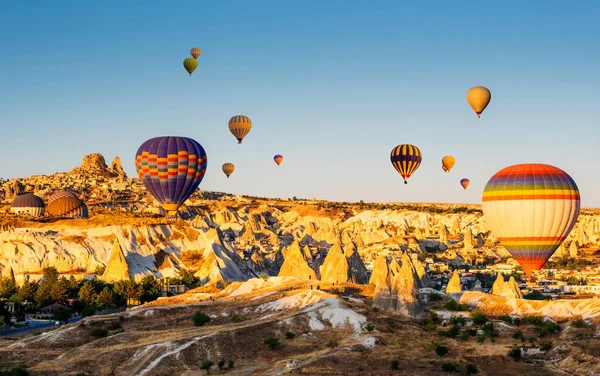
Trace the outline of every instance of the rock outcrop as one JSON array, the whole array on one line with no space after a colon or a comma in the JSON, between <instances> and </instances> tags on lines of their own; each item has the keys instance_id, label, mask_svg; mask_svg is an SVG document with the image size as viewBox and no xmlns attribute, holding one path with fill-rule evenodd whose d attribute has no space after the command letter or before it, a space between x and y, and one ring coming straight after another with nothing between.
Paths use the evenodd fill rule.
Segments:
<instances>
[{"instance_id":1,"label":"rock outcrop","mask_svg":"<svg viewBox=\"0 0 600 376\"><path fill-rule=\"evenodd\" d=\"M390 272L388 267L387 258L384 256L379 256L374 263L372 272L369 280L369 284L377 288L385 286L389 283L388 277Z\"/></svg>"},{"instance_id":2,"label":"rock outcrop","mask_svg":"<svg viewBox=\"0 0 600 376\"><path fill-rule=\"evenodd\" d=\"M116 159L118 166L116 166L114 161L110 169L107 167L105 159L100 153L93 153L95 154L86 155L83 159L81 166L74 169L69 172L70 175L103 178L111 178L122 177L124 173L121 166L118 157ZM120 172L116 170L120 168Z\"/></svg>"},{"instance_id":3,"label":"rock outcrop","mask_svg":"<svg viewBox=\"0 0 600 376\"><path fill-rule=\"evenodd\" d=\"M317 274L309 265L300 247L299 243L296 239L285 252L281 251L284 256L284 260L279 272L278 276L289 276L304 279L317 280Z\"/></svg>"},{"instance_id":4,"label":"rock outcrop","mask_svg":"<svg viewBox=\"0 0 600 376\"><path fill-rule=\"evenodd\" d=\"M454 272L448 283L445 291L447 295L448 294L457 293L462 292L462 289L460 280L460 276L458 272L458 270L454 270Z\"/></svg>"},{"instance_id":5,"label":"rock outcrop","mask_svg":"<svg viewBox=\"0 0 600 376\"><path fill-rule=\"evenodd\" d=\"M118 241L119 240L115 240L114 245L104 272L102 276L102 279L107 282L114 282L122 280L131 280L130 270L125 256Z\"/></svg>"},{"instance_id":6,"label":"rock outcrop","mask_svg":"<svg viewBox=\"0 0 600 376\"><path fill-rule=\"evenodd\" d=\"M349 265L339 243L335 243L329 251L320 269L321 281L332 283L343 283L351 281L352 278Z\"/></svg>"},{"instance_id":7,"label":"rock outcrop","mask_svg":"<svg viewBox=\"0 0 600 376\"><path fill-rule=\"evenodd\" d=\"M116 177L127 179L127 175L123 169L121 163L120 159L117 155L113 160L109 169L109 172Z\"/></svg>"},{"instance_id":8,"label":"rock outcrop","mask_svg":"<svg viewBox=\"0 0 600 376\"><path fill-rule=\"evenodd\" d=\"M492 287L491 294L501 296L508 298L522 299L523 297L521 292L514 278L512 275L507 283L504 279L502 273L498 273L498 275Z\"/></svg>"},{"instance_id":9,"label":"rock outcrop","mask_svg":"<svg viewBox=\"0 0 600 376\"><path fill-rule=\"evenodd\" d=\"M350 270L351 282L361 284L366 284L369 282L367 270L360 256L354 243L350 243L344 247L344 253L347 259Z\"/></svg>"},{"instance_id":10,"label":"rock outcrop","mask_svg":"<svg viewBox=\"0 0 600 376\"><path fill-rule=\"evenodd\" d=\"M409 258L407 258L408 262L403 262L397 274L390 280L384 284L378 283L375 289L374 301L373 305L383 310L415 318L422 316L423 312L423 304L419 297L418 277L414 270Z\"/></svg>"}]
</instances>

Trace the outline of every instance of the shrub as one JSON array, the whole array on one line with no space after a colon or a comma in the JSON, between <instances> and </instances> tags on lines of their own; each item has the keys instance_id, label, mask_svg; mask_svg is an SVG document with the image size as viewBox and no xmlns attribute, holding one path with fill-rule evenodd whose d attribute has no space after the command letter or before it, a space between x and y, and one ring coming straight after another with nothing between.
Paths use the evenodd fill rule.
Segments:
<instances>
[{"instance_id":1,"label":"shrub","mask_svg":"<svg viewBox=\"0 0 600 376\"><path fill-rule=\"evenodd\" d=\"M224 360L219 360L218 365L219 369L222 370L224 368L225 362Z\"/></svg>"},{"instance_id":2,"label":"shrub","mask_svg":"<svg viewBox=\"0 0 600 376\"><path fill-rule=\"evenodd\" d=\"M544 351L548 351L551 350L552 346L552 342L548 342L550 343L545 343L540 346L540 350Z\"/></svg>"},{"instance_id":3,"label":"shrub","mask_svg":"<svg viewBox=\"0 0 600 376\"><path fill-rule=\"evenodd\" d=\"M463 326L467 323L467 319L465 317L461 316L454 316L454 315L450 317L450 322L452 325Z\"/></svg>"},{"instance_id":4,"label":"shrub","mask_svg":"<svg viewBox=\"0 0 600 376\"><path fill-rule=\"evenodd\" d=\"M369 332L372 332L375 328L375 327L372 323L368 322L370 323L367 323L364 327L365 330Z\"/></svg>"},{"instance_id":5,"label":"shrub","mask_svg":"<svg viewBox=\"0 0 600 376\"><path fill-rule=\"evenodd\" d=\"M560 329L560 325L554 322L550 321L546 321L543 325L540 326L536 326L536 328L540 337L546 337L544 336L550 333L555 333L559 331Z\"/></svg>"},{"instance_id":6,"label":"shrub","mask_svg":"<svg viewBox=\"0 0 600 376\"><path fill-rule=\"evenodd\" d=\"M471 312L471 318L474 324L478 325L482 325L485 324L488 320L487 316L483 312L478 310L475 310Z\"/></svg>"},{"instance_id":7,"label":"shrub","mask_svg":"<svg viewBox=\"0 0 600 376\"><path fill-rule=\"evenodd\" d=\"M478 373L478 369L476 365L472 363L468 363L466 366L466 374L469 375L477 374Z\"/></svg>"},{"instance_id":8,"label":"shrub","mask_svg":"<svg viewBox=\"0 0 600 376\"><path fill-rule=\"evenodd\" d=\"M120 322L114 322L109 325L108 330L117 330L122 329L122 326Z\"/></svg>"},{"instance_id":9,"label":"shrub","mask_svg":"<svg viewBox=\"0 0 600 376\"><path fill-rule=\"evenodd\" d=\"M438 333L439 335L444 337L453 338L460 334L460 327L456 325L453 325L452 327L447 330L439 330Z\"/></svg>"},{"instance_id":10,"label":"shrub","mask_svg":"<svg viewBox=\"0 0 600 376\"><path fill-rule=\"evenodd\" d=\"M441 368L444 372L458 372L458 368L456 364L452 363L442 363Z\"/></svg>"},{"instance_id":11,"label":"shrub","mask_svg":"<svg viewBox=\"0 0 600 376\"><path fill-rule=\"evenodd\" d=\"M202 312L196 312L193 317L192 320L193 320L194 326L202 326L207 323L211 320L209 316Z\"/></svg>"},{"instance_id":12,"label":"shrub","mask_svg":"<svg viewBox=\"0 0 600 376\"><path fill-rule=\"evenodd\" d=\"M576 316L576 318L572 321L571 326L578 328L586 328L590 325L580 316Z\"/></svg>"},{"instance_id":13,"label":"shrub","mask_svg":"<svg viewBox=\"0 0 600 376\"><path fill-rule=\"evenodd\" d=\"M445 304L445 308L451 311L468 311L470 307L466 304L461 304L452 299L451 299Z\"/></svg>"},{"instance_id":14,"label":"shrub","mask_svg":"<svg viewBox=\"0 0 600 376\"><path fill-rule=\"evenodd\" d=\"M441 357L447 354L449 351L448 347L440 344L437 344L435 348L435 351L437 355Z\"/></svg>"},{"instance_id":15,"label":"shrub","mask_svg":"<svg viewBox=\"0 0 600 376\"><path fill-rule=\"evenodd\" d=\"M399 361L397 360L392 360L391 363L391 369L394 370L399 370Z\"/></svg>"},{"instance_id":16,"label":"shrub","mask_svg":"<svg viewBox=\"0 0 600 376\"><path fill-rule=\"evenodd\" d=\"M522 331L520 330L519 330L514 333L513 332L512 338L517 339L521 339L523 343L526 339Z\"/></svg>"},{"instance_id":17,"label":"shrub","mask_svg":"<svg viewBox=\"0 0 600 376\"><path fill-rule=\"evenodd\" d=\"M233 360L229 360L228 363L228 369L233 369L234 367L234 362Z\"/></svg>"},{"instance_id":18,"label":"shrub","mask_svg":"<svg viewBox=\"0 0 600 376\"><path fill-rule=\"evenodd\" d=\"M429 314L430 319L435 323L438 323L439 321L439 315L434 311L430 311Z\"/></svg>"},{"instance_id":19,"label":"shrub","mask_svg":"<svg viewBox=\"0 0 600 376\"><path fill-rule=\"evenodd\" d=\"M429 293L428 296L428 300L431 301L441 301L442 299L441 295L437 293Z\"/></svg>"},{"instance_id":20,"label":"shrub","mask_svg":"<svg viewBox=\"0 0 600 376\"><path fill-rule=\"evenodd\" d=\"M95 328L97 329L92 329L89 333L90 336L97 338L104 338L108 336L108 331L107 329L99 328Z\"/></svg>"},{"instance_id":21,"label":"shrub","mask_svg":"<svg viewBox=\"0 0 600 376\"><path fill-rule=\"evenodd\" d=\"M95 307L91 306L86 306L81 312L81 316L84 317L92 316L96 311Z\"/></svg>"},{"instance_id":22,"label":"shrub","mask_svg":"<svg viewBox=\"0 0 600 376\"><path fill-rule=\"evenodd\" d=\"M426 331L435 331L436 329L436 324L431 320L425 320L423 324L423 329Z\"/></svg>"},{"instance_id":23,"label":"shrub","mask_svg":"<svg viewBox=\"0 0 600 376\"><path fill-rule=\"evenodd\" d=\"M513 317L513 322L516 326L520 326L522 320L520 319L522 318L516 317L514 319Z\"/></svg>"},{"instance_id":24,"label":"shrub","mask_svg":"<svg viewBox=\"0 0 600 376\"><path fill-rule=\"evenodd\" d=\"M233 323L237 323L241 322L245 320L246 319L238 315L233 315L231 319L231 320Z\"/></svg>"},{"instance_id":25,"label":"shrub","mask_svg":"<svg viewBox=\"0 0 600 376\"><path fill-rule=\"evenodd\" d=\"M542 317L538 316L525 316L524 318L525 322L526 322L535 326L540 326L544 324L544 321Z\"/></svg>"},{"instance_id":26,"label":"shrub","mask_svg":"<svg viewBox=\"0 0 600 376\"><path fill-rule=\"evenodd\" d=\"M469 337L470 337L470 333L469 332L465 332L460 335L460 340L464 341L468 341Z\"/></svg>"},{"instance_id":27,"label":"shrub","mask_svg":"<svg viewBox=\"0 0 600 376\"><path fill-rule=\"evenodd\" d=\"M508 324L514 324L514 320L511 316L507 315L503 315L498 317L498 319L502 321L507 323Z\"/></svg>"},{"instance_id":28,"label":"shrub","mask_svg":"<svg viewBox=\"0 0 600 376\"><path fill-rule=\"evenodd\" d=\"M295 337L295 335L292 331L288 330L287 332L286 330L285 336L287 339L291 339Z\"/></svg>"},{"instance_id":29,"label":"shrub","mask_svg":"<svg viewBox=\"0 0 600 376\"><path fill-rule=\"evenodd\" d=\"M339 346L339 343L336 341L331 340L325 345L329 348L335 348Z\"/></svg>"},{"instance_id":30,"label":"shrub","mask_svg":"<svg viewBox=\"0 0 600 376\"><path fill-rule=\"evenodd\" d=\"M24 366L20 366L11 369L7 371L4 371L0 370L0 376L28 376L29 374L25 367Z\"/></svg>"},{"instance_id":31,"label":"shrub","mask_svg":"<svg viewBox=\"0 0 600 376\"><path fill-rule=\"evenodd\" d=\"M517 347L513 347L510 351L509 349L508 356L510 357L515 361L517 362L520 361L521 357L522 356L520 347L516 346Z\"/></svg>"},{"instance_id":32,"label":"shrub","mask_svg":"<svg viewBox=\"0 0 600 376\"><path fill-rule=\"evenodd\" d=\"M263 342L269 349L273 350L281 346L281 344L278 339L277 339L273 337L267 337Z\"/></svg>"},{"instance_id":33,"label":"shrub","mask_svg":"<svg viewBox=\"0 0 600 376\"><path fill-rule=\"evenodd\" d=\"M209 371L211 367L212 367L214 363L213 362L209 360L205 360L202 364L200 368L200 369Z\"/></svg>"}]
</instances>

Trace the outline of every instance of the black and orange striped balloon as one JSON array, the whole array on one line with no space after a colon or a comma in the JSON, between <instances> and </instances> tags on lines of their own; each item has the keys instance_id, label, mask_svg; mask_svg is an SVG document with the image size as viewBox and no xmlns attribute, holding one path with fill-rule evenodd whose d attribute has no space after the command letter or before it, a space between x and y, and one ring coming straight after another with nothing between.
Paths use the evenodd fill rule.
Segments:
<instances>
[{"instance_id":1,"label":"black and orange striped balloon","mask_svg":"<svg viewBox=\"0 0 600 376\"><path fill-rule=\"evenodd\" d=\"M392 151L390 157L392 163L397 172L401 175L404 180L404 183L407 184L407 180L416 170L420 166L422 159L422 153L416 146L408 144L403 144L395 147Z\"/></svg>"}]
</instances>

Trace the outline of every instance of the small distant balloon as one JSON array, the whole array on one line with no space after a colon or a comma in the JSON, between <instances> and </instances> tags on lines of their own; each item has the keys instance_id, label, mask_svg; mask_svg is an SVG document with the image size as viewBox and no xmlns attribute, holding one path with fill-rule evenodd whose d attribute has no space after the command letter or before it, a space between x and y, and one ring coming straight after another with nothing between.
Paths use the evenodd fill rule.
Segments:
<instances>
[{"instance_id":1,"label":"small distant balloon","mask_svg":"<svg viewBox=\"0 0 600 376\"><path fill-rule=\"evenodd\" d=\"M239 144L241 144L244 137L248 134L252 127L252 123L249 117L242 115L236 115L231 118L228 123L230 132L235 136Z\"/></svg>"},{"instance_id":2,"label":"small distant balloon","mask_svg":"<svg viewBox=\"0 0 600 376\"><path fill-rule=\"evenodd\" d=\"M455 163L455 158L452 156L446 156L442 158L442 169L446 172L450 172Z\"/></svg>"},{"instance_id":3,"label":"small distant balloon","mask_svg":"<svg viewBox=\"0 0 600 376\"><path fill-rule=\"evenodd\" d=\"M462 187L466 190L470 183L470 180L468 178L464 178L460 180L460 183Z\"/></svg>"},{"instance_id":4,"label":"small distant balloon","mask_svg":"<svg viewBox=\"0 0 600 376\"><path fill-rule=\"evenodd\" d=\"M187 58L183 61L183 65L185 69L189 74L191 76L193 72L194 72L198 65L198 61L194 58Z\"/></svg>"},{"instance_id":5,"label":"small distant balloon","mask_svg":"<svg viewBox=\"0 0 600 376\"><path fill-rule=\"evenodd\" d=\"M201 50L199 48L195 47L190 50L190 52L191 56L195 59L196 59L200 56L201 52Z\"/></svg>"},{"instance_id":6,"label":"small distant balloon","mask_svg":"<svg viewBox=\"0 0 600 376\"><path fill-rule=\"evenodd\" d=\"M222 170L227 177L228 179L233 172L234 172L235 166L231 163L224 163L222 166Z\"/></svg>"},{"instance_id":7,"label":"small distant balloon","mask_svg":"<svg viewBox=\"0 0 600 376\"><path fill-rule=\"evenodd\" d=\"M283 156L279 154L278 154L276 155L275 155L273 159L274 159L275 163L279 166L283 160Z\"/></svg>"},{"instance_id":8,"label":"small distant balloon","mask_svg":"<svg viewBox=\"0 0 600 376\"><path fill-rule=\"evenodd\" d=\"M416 146L408 144L403 144L395 147L392 151L390 156L391 162L396 170L402 177L404 179L404 183L407 184L407 180L416 170L420 166L422 159L422 153Z\"/></svg>"},{"instance_id":9,"label":"small distant balloon","mask_svg":"<svg viewBox=\"0 0 600 376\"><path fill-rule=\"evenodd\" d=\"M476 113L479 118L480 115L488 105L491 99L491 93L486 87L480 86L475 86L468 91L467 96L467 100L469 104Z\"/></svg>"}]
</instances>

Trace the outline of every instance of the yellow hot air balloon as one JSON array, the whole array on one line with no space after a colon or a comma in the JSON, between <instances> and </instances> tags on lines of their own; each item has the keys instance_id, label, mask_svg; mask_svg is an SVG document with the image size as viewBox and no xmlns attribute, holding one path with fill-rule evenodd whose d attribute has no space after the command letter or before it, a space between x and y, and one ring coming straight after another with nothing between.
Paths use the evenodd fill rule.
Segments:
<instances>
[{"instance_id":1,"label":"yellow hot air balloon","mask_svg":"<svg viewBox=\"0 0 600 376\"><path fill-rule=\"evenodd\" d=\"M468 91L467 96L467 100L469 104L480 118L480 115L488 105L491 99L491 92L486 88L482 86L475 86Z\"/></svg>"},{"instance_id":2,"label":"yellow hot air balloon","mask_svg":"<svg viewBox=\"0 0 600 376\"><path fill-rule=\"evenodd\" d=\"M407 180L417 169L420 165L422 160L422 154L418 147L408 144L402 144L395 147L390 154L390 160L394 167L404 180L404 183L407 184Z\"/></svg>"},{"instance_id":3,"label":"yellow hot air balloon","mask_svg":"<svg viewBox=\"0 0 600 376\"><path fill-rule=\"evenodd\" d=\"M193 58L196 59L200 56L201 52L199 48L195 47L190 50L190 53Z\"/></svg>"},{"instance_id":4,"label":"yellow hot air balloon","mask_svg":"<svg viewBox=\"0 0 600 376\"><path fill-rule=\"evenodd\" d=\"M442 169L446 172L450 172L455 163L455 158L452 156L444 156L442 160Z\"/></svg>"},{"instance_id":5,"label":"yellow hot air balloon","mask_svg":"<svg viewBox=\"0 0 600 376\"><path fill-rule=\"evenodd\" d=\"M241 144L244 137L248 134L252 127L252 123L250 119L246 116L242 115L236 115L231 118L228 123L230 132L235 136L239 144Z\"/></svg>"},{"instance_id":6,"label":"yellow hot air balloon","mask_svg":"<svg viewBox=\"0 0 600 376\"><path fill-rule=\"evenodd\" d=\"M197 67L198 66L198 62L196 59L192 58L187 58L183 61L183 65L186 70L189 74L191 76L194 71Z\"/></svg>"},{"instance_id":7,"label":"yellow hot air balloon","mask_svg":"<svg viewBox=\"0 0 600 376\"><path fill-rule=\"evenodd\" d=\"M224 163L222 166L222 170L228 178L229 178L232 173L234 172L235 166L231 163Z\"/></svg>"}]
</instances>

